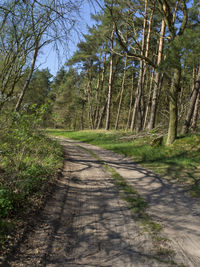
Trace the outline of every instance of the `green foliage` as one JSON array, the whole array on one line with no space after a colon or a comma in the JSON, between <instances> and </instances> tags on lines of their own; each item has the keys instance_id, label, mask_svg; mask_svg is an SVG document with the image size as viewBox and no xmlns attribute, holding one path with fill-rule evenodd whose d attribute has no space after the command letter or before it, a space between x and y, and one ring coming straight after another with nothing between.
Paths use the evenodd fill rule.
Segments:
<instances>
[{"instance_id":1,"label":"green foliage","mask_svg":"<svg viewBox=\"0 0 200 267\"><path fill-rule=\"evenodd\" d=\"M62 147L57 142L50 139L44 135L42 133L38 128L45 114L46 107L44 106L39 109L32 105L31 114L26 114L26 110L20 114L13 112L1 114L0 123L0 196L0 224L4 222L15 221L17 217L22 218L24 214L29 211L31 207L36 207L49 185L59 169L62 165L63 154ZM0 244L6 238L7 230L5 229L0 232Z\"/></svg>"},{"instance_id":2,"label":"green foliage","mask_svg":"<svg viewBox=\"0 0 200 267\"><path fill-rule=\"evenodd\" d=\"M2 218L6 217L13 208L12 193L5 187L1 187L0 190L0 215Z\"/></svg>"},{"instance_id":3,"label":"green foliage","mask_svg":"<svg viewBox=\"0 0 200 267\"><path fill-rule=\"evenodd\" d=\"M106 122L108 91L111 57L112 55L112 89L110 111L110 129L114 128L119 109L119 129L129 129L134 118L132 114L136 114L134 129L144 130L153 126L149 124L150 118L156 117L154 126L167 129L170 120L168 144L172 143L176 138L176 128L180 129L185 120L189 105L195 77L198 71L200 51L199 46L200 35L198 1L191 1L185 6L175 1L169 2L170 15L166 10L162 10L162 4L156 9L152 1L115 1L105 0L104 7L101 11L92 16L94 24L83 37L77 46L77 50L72 57L65 65L72 67L68 71L63 68L56 74L53 91L54 97L52 123L49 127L53 126L57 128L66 127L71 130L88 129L99 129L104 127ZM142 71L140 61L141 53L147 57ZM114 48L111 49L111 31L115 23L115 29L113 40ZM141 93L137 94L140 73L142 77ZM192 130L194 131L197 124L196 117L193 113L193 125ZM128 52L128 60L125 68L124 60L126 52ZM123 82L123 73L126 68L126 76ZM173 108L169 113L169 102ZM132 112L136 106L136 113ZM142 101L138 98L142 95ZM165 33L164 30L164 19L165 21ZM160 38L163 32L164 37Z\"/></svg>"},{"instance_id":4,"label":"green foliage","mask_svg":"<svg viewBox=\"0 0 200 267\"><path fill-rule=\"evenodd\" d=\"M51 84L50 79L52 76L49 71L48 69L43 69L41 70L36 70L32 78L26 93L23 101L24 105L25 106L29 106L34 104L38 107L45 104L46 99L49 93L51 88Z\"/></svg>"},{"instance_id":5,"label":"green foliage","mask_svg":"<svg viewBox=\"0 0 200 267\"><path fill-rule=\"evenodd\" d=\"M82 90L81 77L75 70L71 69L68 71L66 71L62 68L56 76L52 85L52 90L49 95L51 110L51 114L49 117L48 124L57 127L68 127L74 129L76 128L76 124L80 125L80 118L83 111L85 101L84 96L84 91ZM78 117L78 121L76 121L77 119Z\"/></svg>"}]
</instances>

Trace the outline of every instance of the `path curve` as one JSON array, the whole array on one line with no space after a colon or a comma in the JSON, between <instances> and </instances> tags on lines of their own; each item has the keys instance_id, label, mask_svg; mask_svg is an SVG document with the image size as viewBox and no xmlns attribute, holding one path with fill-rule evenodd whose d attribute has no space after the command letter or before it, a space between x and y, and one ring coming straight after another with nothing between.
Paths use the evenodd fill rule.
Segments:
<instances>
[{"instance_id":1,"label":"path curve","mask_svg":"<svg viewBox=\"0 0 200 267\"><path fill-rule=\"evenodd\" d=\"M63 178L57 183L57 187L52 197L48 202L36 226L30 234L21 242L15 254L7 258L3 266L19 267L24 266L46 266L50 267L59 266L91 266L102 267L100 266L129 267L139 266L143 267L170 266L156 260L154 245L146 232L133 220L125 202L119 198L117 189L113 184L111 177L105 172L99 162L95 160L90 153L80 147L81 146L95 153L106 163L116 169L118 173L128 180L149 203L149 213L164 226L164 231L171 240L171 244L176 252L176 261L187 266L200 266L200 226L199 201L190 199L183 190L174 185L162 180L150 172L139 167L130 160L118 154L84 143L66 139L61 141L65 149L66 156L64 165Z\"/></svg>"}]
</instances>

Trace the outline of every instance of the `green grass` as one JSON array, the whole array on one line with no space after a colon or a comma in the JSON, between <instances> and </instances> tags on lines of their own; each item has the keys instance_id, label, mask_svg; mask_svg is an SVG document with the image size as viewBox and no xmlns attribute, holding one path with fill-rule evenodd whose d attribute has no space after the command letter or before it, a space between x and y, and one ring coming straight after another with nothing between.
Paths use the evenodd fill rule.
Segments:
<instances>
[{"instance_id":1,"label":"green grass","mask_svg":"<svg viewBox=\"0 0 200 267\"><path fill-rule=\"evenodd\" d=\"M114 169L107 165L106 166L105 164L106 168L114 179L115 184L121 191L122 192L121 197L123 199L127 202L130 209L135 218L142 218L146 217L146 213L145 212L147 207L147 203L144 200L137 192L133 187L129 185L125 179L114 170Z\"/></svg>"},{"instance_id":2,"label":"green grass","mask_svg":"<svg viewBox=\"0 0 200 267\"><path fill-rule=\"evenodd\" d=\"M142 166L152 170L156 173L166 178L182 184L187 185L190 189L191 195L196 197L200 196L200 134L193 135L189 135L185 137L181 137L176 140L173 145L169 146L159 145L161 146L151 146L150 143L155 137L155 135L139 138L132 138L130 133L119 131L106 131L102 130L96 131L75 131L54 130L48 129L47 132L52 135L70 138L102 147L125 155L131 157L134 161Z\"/></svg>"}]
</instances>

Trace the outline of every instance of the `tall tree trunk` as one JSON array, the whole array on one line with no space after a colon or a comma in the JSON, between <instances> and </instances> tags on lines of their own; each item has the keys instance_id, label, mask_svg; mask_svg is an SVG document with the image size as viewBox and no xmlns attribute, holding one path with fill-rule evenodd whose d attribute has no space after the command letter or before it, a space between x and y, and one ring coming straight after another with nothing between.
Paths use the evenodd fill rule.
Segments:
<instances>
[{"instance_id":1,"label":"tall tree trunk","mask_svg":"<svg viewBox=\"0 0 200 267\"><path fill-rule=\"evenodd\" d=\"M142 90L142 85L143 69L143 63L144 62L140 61L140 69L139 73L137 89L136 94L133 110L131 122L130 131L132 132L135 127L136 120L136 116L138 111L141 100Z\"/></svg>"},{"instance_id":2,"label":"tall tree trunk","mask_svg":"<svg viewBox=\"0 0 200 267\"><path fill-rule=\"evenodd\" d=\"M195 105L193 116L192 120L191 129L193 131L195 131L197 127L197 123L199 108L199 99L200 93L198 93L197 99Z\"/></svg>"},{"instance_id":3,"label":"tall tree trunk","mask_svg":"<svg viewBox=\"0 0 200 267\"><path fill-rule=\"evenodd\" d=\"M132 75L132 83L130 95L129 109L128 114L127 120L126 131L130 128L130 124L131 112L132 108L133 96L134 86L134 82L135 74L133 70Z\"/></svg>"},{"instance_id":4,"label":"tall tree trunk","mask_svg":"<svg viewBox=\"0 0 200 267\"><path fill-rule=\"evenodd\" d=\"M120 98L119 102L117 115L115 125L115 130L119 129L118 128L120 114L122 102L123 96L125 85L126 72L127 62L127 54L126 54L124 66L124 69L122 82L121 89Z\"/></svg>"},{"instance_id":5,"label":"tall tree trunk","mask_svg":"<svg viewBox=\"0 0 200 267\"><path fill-rule=\"evenodd\" d=\"M147 128L146 127L149 114L149 111L151 107L152 94L153 90L154 74L155 70L153 68L152 72L150 82L149 92L147 104L145 115L144 120L143 129Z\"/></svg>"},{"instance_id":6,"label":"tall tree trunk","mask_svg":"<svg viewBox=\"0 0 200 267\"><path fill-rule=\"evenodd\" d=\"M100 109L102 102L102 97L104 82L105 78L105 74L106 66L105 68L106 58L106 53L104 53L103 64L101 77L100 84L99 93L99 97L97 105L97 110L96 114L97 112L95 123L95 127L98 128L99 122L100 113Z\"/></svg>"},{"instance_id":7,"label":"tall tree trunk","mask_svg":"<svg viewBox=\"0 0 200 267\"><path fill-rule=\"evenodd\" d=\"M173 80L170 88L169 97L169 123L167 140L166 144L169 145L173 143L177 137L178 117L178 94L180 85L181 71L181 58L180 54L181 54L180 48L176 47L174 50L172 45L171 47L173 49L174 59L174 71ZM162 11L162 15L164 16L165 20L169 33L169 42L173 42L176 38L181 36L183 35L187 25L188 21L188 9L185 0L181 1L177 1L177 4L174 12L172 14L172 11L168 3L168 1L158 1L159 6ZM179 29L178 31L175 25L175 22L177 18L178 9L181 4L182 14L182 21L180 21Z\"/></svg>"},{"instance_id":8,"label":"tall tree trunk","mask_svg":"<svg viewBox=\"0 0 200 267\"><path fill-rule=\"evenodd\" d=\"M86 102L82 101L81 114L81 130L84 130L84 111L85 103Z\"/></svg>"},{"instance_id":9,"label":"tall tree trunk","mask_svg":"<svg viewBox=\"0 0 200 267\"><path fill-rule=\"evenodd\" d=\"M98 115L98 108L99 102L100 86L100 74L101 70L100 63L99 61L99 68L97 82L96 88L95 101L94 116L93 114L94 120L94 128L96 125L96 123Z\"/></svg>"},{"instance_id":10,"label":"tall tree trunk","mask_svg":"<svg viewBox=\"0 0 200 267\"><path fill-rule=\"evenodd\" d=\"M149 54L150 42L152 26L153 17L155 9L155 2L150 16L148 28L148 31L146 41L145 57L148 58ZM144 126L145 128L148 112L149 107L148 104L145 112L145 105L143 105L142 120L143 120L143 128L144 130ZM144 66L143 81L143 85L145 84L145 80L147 81L147 64L148 63L144 62ZM151 85L152 83L150 81L150 89L149 87L150 92L152 91L152 87ZM151 100L151 93L149 93L148 101L150 100ZM147 89L147 84L149 84L146 81L146 86L145 86ZM143 100L143 104L144 104L144 99L141 100Z\"/></svg>"},{"instance_id":11,"label":"tall tree trunk","mask_svg":"<svg viewBox=\"0 0 200 267\"><path fill-rule=\"evenodd\" d=\"M37 44L34 51L31 67L28 77L25 83L18 99L17 103L15 107L15 110L18 112L19 111L23 100L26 92L30 83L34 70L37 57L39 49L39 44Z\"/></svg>"},{"instance_id":12,"label":"tall tree trunk","mask_svg":"<svg viewBox=\"0 0 200 267\"><path fill-rule=\"evenodd\" d=\"M136 115L137 117L137 132L141 130L142 128L142 123L141 104L141 99L143 91L144 71L144 64L143 60L140 60L140 66L138 80L136 96L134 105L131 123L130 131L132 132L135 127L136 121ZM143 35L142 40L141 55L145 55L145 46L146 38L147 20L147 10L148 0L145 0L145 12L143 26Z\"/></svg>"},{"instance_id":13,"label":"tall tree trunk","mask_svg":"<svg viewBox=\"0 0 200 267\"><path fill-rule=\"evenodd\" d=\"M137 111L137 118L136 129L136 133L139 133L142 129L142 123L143 119L142 114L142 105L143 91L144 87L143 89L143 83L141 82L139 86L138 102ZM143 73L142 71L142 75L143 77Z\"/></svg>"},{"instance_id":14,"label":"tall tree trunk","mask_svg":"<svg viewBox=\"0 0 200 267\"><path fill-rule=\"evenodd\" d=\"M100 112L99 121L98 119L97 129L103 128L102 127L102 125L105 114L107 103L107 101L106 101L103 106Z\"/></svg>"},{"instance_id":15,"label":"tall tree trunk","mask_svg":"<svg viewBox=\"0 0 200 267\"><path fill-rule=\"evenodd\" d=\"M87 70L87 76L88 80L87 89L88 107L88 120L90 128L90 129L94 129L94 123L93 112L92 105L91 96L92 90L91 81L92 83L91 78L91 70L92 66L90 66Z\"/></svg>"},{"instance_id":16,"label":"tall tree trunk","mask_svg":"<svg viewBox=\"0 0 200 267\"><path fill-rule=\"evenodd\" d=\"M178 98L178 92L180 83L181 73L181 67L174 70L174 75L171 87L170 86L169 105L169 121L168 134L166 144L169 145L173 143L177 137L178 116L178 104L177 106Z\"/></svg>"},{"instance_id":17,"label":"tall tree trunk","mask_svg":"<svg viewBox=\"0 0 200 267\"><path fill-rule=\"evenodd\" d=\"M158 100L158 93L160 85L160 75L159 71L156 71L154 87L153 91L152 102L151 106L150 117L148 126L148 130L150 130L154 128L155 126L156 113ZM165 29L166 25L165 24L165 20L163 19L162 21L160 37L159 44L158 52L157 65L158 66L160 65L162 58L164 42Z\"/></svg>"},{"instance_id":18,"label":"tall tree trunk","mask_svg":"<svg viewBox=\"0 0 200 267\"><path fill-rule=\"evenodd\" d=\"M192 118L192 117L194 110L197 99L199 93L200 85L200 69L198 69L198 71L195 83L194 83L192 95L190 101L190 103L186 118L183 126L182 129L181 133L184 134L188 133Z\"/></svg>"},{"instance_id":19,"label":"tall tree trunk","mask_svg":"<svg viewBox=\"0 0 200 267\"><path fill-rule=\"evenodd\" d=\"M106 120L106 124L105 129L108 130L109 130L110 126L110 122L111 102L112 86L113 78L113 42L114 36L115 26L113 23L113 27L110 39L111 41L111 50L110 61L109 78L108 88L107 101L107 109Z\"/></svg>"}]
</instances>

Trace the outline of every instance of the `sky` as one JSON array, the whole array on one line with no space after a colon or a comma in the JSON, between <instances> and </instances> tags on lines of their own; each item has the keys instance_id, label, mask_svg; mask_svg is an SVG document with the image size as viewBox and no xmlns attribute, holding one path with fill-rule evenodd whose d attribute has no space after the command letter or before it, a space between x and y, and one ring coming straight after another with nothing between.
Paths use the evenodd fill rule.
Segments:
<instances>
[{"instance_id":1,"label":"sky","mask_svg":"<svg viewBox=\"0 0 200 267\"><path fill-rule=\"evenodd\" d=\"M41 53L37 62L37 67L39 67L39 69L43 69L47 68L49 69L51 74L55 76L58 70L63 66L67 59L69 59L73 54L76 50L76 46L79 41L80 41L81 35L81 33L78 37L78 35L74 33L71 37L71 41L69 41L69 45L67 49L67 53L63 53L61 49L61 54L58 58L58 54L53 49L52 45L46 46ZM82 33L87 33L87 25L91 26L93 25L93 21L91 20L90 15L91 13L95 13L99 9L97 5L95 7L91 5L86 1L81 11L81 18L79 18L80 22L79 27Z\"/></svg>"}]
</instances>

